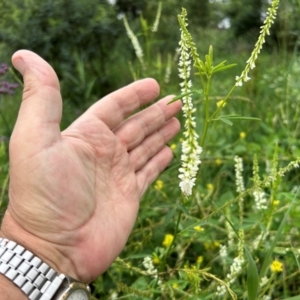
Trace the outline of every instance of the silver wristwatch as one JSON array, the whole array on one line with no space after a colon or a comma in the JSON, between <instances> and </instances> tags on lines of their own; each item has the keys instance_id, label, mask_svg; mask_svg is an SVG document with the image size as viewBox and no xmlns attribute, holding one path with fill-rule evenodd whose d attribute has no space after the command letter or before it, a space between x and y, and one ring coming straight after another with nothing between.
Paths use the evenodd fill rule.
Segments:
<instances>
[{"instance_id":1,"label":"silver wristwatch","mask_svg":"<svg viewBox=\"0 0 300 300\"><path fill-rule=\"evenodd\" d=\"M34 255L23 247L14 242L4 238L0 238L0 273L4 275L23 291L30 300L48 300L52 299L59 300L90 300L90 290L89 286L63 274L59 274L51 268L39 258Z\"/></svg>"}]
</instances>

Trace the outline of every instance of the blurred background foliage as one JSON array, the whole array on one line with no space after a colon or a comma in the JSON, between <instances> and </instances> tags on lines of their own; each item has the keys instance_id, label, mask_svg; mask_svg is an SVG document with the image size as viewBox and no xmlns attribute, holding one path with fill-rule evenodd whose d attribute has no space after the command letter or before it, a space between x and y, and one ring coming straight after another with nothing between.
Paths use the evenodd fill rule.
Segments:
<instances>
[{"instance_id":1,"label":"blurred background foliage","mask_svg":"<svg viewBox=\"0 0 300 300\"><path fill-rule=\"evenodd\" d=\"M128 71L128 62L134 58L134 53L127 36L121 18L125 13L136 35L141 39L140 22L141 17L148 21L149 26L154 22L158 1L134 0L30 0L0 0L0 7L1 14L0 23L0 59L7 62L14 51L21 49L31 49L43 57L54 67L60 78L65 101L74 104L78 109L83 109L98 98L132 80ZM223 56L234 53L238 55L244 51L249 51L257 37L264 16L263 12L268 4L269 0L181 0L164 0L159 28L154 40L155 47L151 48L153 52L165 54L169 52L174 53L179 39L177 16L182 6L189 12L190 27L196 41L200 44L200 50L206 51L208 45L213 44L216 52L221 52ZM289 0L281 2L280 15L268 43L273 52L280 47L285 47L287 51L292 51L297 43L299 34L299 10L295 9L299 0Z\"/></svg>"}]
</instances>

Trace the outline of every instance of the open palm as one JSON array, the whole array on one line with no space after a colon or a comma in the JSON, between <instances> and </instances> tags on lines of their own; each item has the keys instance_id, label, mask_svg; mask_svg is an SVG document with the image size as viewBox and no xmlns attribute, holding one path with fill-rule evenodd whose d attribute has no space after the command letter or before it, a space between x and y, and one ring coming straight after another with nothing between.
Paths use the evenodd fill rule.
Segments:
<instances>
[{"instance_id":1,"label":"open palm","mask_svg":"<svg viewBox=\"0 0 300 300\"><path fill-rule=\"evenodd\" d=\"M83 281L89 282L106 270L123 248L134 224L139 206L139 200L149 185L169 163L172 157L172 152L166 145L179 130L180 126L174 116L181 108L180 101L167 105L172 97L167 97L157 102L146 109L130 116L139 107L154 100L159 95L159 87L152 78L138 81L107 96L96 103L64 131L60 132L59 124L62 112L62 105L58 80L54 71L48 64L34 53L27 51L19 51L13 57L13 63L23 76L25 85L23 99L18 118L10 143L10 202L3 222L2 229L8 237L15 235L14 239L41 257L58 270Z\"/></svg>"}]
</instances>

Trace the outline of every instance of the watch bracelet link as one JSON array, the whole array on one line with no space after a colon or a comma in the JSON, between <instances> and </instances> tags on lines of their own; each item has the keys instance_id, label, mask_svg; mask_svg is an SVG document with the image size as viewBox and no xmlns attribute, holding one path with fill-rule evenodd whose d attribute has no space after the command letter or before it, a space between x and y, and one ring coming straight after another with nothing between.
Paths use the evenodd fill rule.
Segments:
<instances>
[{"instance_id":1,"label":"watch bracelet link","mask_svg":"<svg viewBox=\"0 0 300 300\"><path fill-rule=\"evenodd\" d=\"M40 259L32 253L20 245L13 241L0 237L0 274L3 274L24 292L30 300L50 300L57 291L66 277L64 274L59 274Z\"/></svg>"}]
</instances>

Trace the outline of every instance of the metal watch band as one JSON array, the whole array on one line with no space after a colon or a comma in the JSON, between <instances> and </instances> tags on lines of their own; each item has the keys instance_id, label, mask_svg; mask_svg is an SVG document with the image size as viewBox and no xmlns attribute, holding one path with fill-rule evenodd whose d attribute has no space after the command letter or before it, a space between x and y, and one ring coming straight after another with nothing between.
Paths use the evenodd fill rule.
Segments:
<instances>
[{"instance_id":1,"label":"metal watch band","mask_svg":"<svg viewBox=\"0 0 300 300\"><path fill-rule=\"evenodd\" d=\"M30 300L50 300L57 291L66 277L64 274L59 274L51 268L39 258L34 255L23 247L14 242L4 238L0 238L0 273L4 275L22 290L27 295Z\"/></svg>"}]
</instances>

